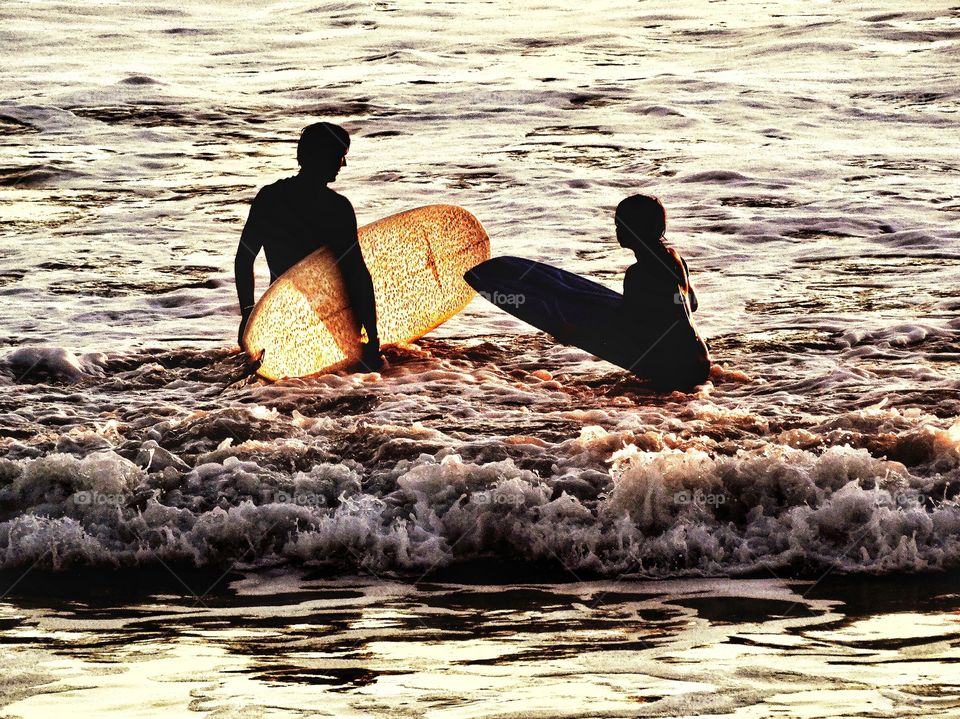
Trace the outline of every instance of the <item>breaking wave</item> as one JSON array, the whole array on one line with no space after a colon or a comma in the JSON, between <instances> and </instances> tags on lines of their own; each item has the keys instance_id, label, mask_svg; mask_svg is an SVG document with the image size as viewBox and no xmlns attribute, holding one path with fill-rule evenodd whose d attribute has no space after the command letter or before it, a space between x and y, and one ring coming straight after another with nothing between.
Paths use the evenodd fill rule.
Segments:
<instances>
[{"instance_id":1,"label":"breaking wave","mask_svg":"<svg viewBox=\"0 0 960 719\"><path fill-rule=\"evenodd\" d=\"M148 393L136 410L96 423L80 412L59 417L56 431L40 409L33 421L48 432L5 442L0 468L0 566L125 566L177 562L204 565L293 563L326 570L416 577L470 562L520 562L567 571L573 578L818 572L826 568L873 573L938 570L960 565L960 424L913 409L872 406L792 426L775 415L721 406L711 398L714 382L734 393L742 376L720 372L696 394L659 397L642 389L530 366L499 369L480 361L485 349L468 350L434 342L432 350L412 348L394 356L384 375L332 375L271 385L249 380L225 388L219 381L239 359L225 351L86 360L97 372L85 380L90 414L111 391ZM81 363L55 352L23 354L72 374ZM59 400L56 386L36 385ZM522 359L522 342L511 353Z\"/></svg>"}]
</instances>

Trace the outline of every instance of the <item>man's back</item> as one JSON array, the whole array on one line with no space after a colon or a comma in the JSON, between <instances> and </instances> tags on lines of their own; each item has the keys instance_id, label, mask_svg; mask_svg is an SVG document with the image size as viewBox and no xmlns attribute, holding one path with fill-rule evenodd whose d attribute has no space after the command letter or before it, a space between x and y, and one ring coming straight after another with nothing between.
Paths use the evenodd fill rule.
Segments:
<instances>
[{"instance_id":1,"label":"man's back","mask_svg":"<svg viewBox=\"0 0 960 719\"><path fill-rule=\"evenodd\" d=\"M262 244L273 281L302 259L323 246L330 247L338 258L356 241L356 221L353 208L348 199L326 186L319 187L298 175L280 180L261 189L252 206L244 235L249 235L253 245Z\"/></svg>"}]
</instances>

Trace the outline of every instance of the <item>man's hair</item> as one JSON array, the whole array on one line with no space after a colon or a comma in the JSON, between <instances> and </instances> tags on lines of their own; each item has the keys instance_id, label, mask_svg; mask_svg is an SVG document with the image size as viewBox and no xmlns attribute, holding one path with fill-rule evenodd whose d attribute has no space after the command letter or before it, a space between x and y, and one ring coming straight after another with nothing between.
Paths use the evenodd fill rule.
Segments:
<instances>
[{"instance_id":1,"label":"man's hair","mask_svg":"<svg viewBox=\"0 0 960 719\"><path fill-rule=\"evenodd\" d=\"M618 231L624 232L624 238L630 238L632 244L638 241L645 243L657 242L664 234L666 227L666 214L663 206L656 197L641 195L632 195L621 201L616 209L615 220Z\"/></svg>"},{"instance_id":2,"label":"man's hair","mask_svg":"<svg viewBox=\"0 0 960 719\"><path fill-rule=\"evenodd\" d=\"M333 167L339 167L339 163L346 153L350 146L350 135L342 126L327 122L320 122L310 125L303 129L297 146L297 161L302 168L323 170Z\"/></svg>"}]
</instances>

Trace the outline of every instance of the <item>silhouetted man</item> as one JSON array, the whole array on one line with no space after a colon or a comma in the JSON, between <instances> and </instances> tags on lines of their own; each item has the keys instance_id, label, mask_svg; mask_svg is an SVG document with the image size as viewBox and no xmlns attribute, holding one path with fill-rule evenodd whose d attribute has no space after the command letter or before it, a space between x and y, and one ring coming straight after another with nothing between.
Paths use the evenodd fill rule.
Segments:
<instances>
[{"instance_id":1,"label":"silhouetted man","mask_svg":"<svg viewBox=\"0 0 960 719\"><path fill-rule=\"evenodd\" d=\"M296 154L301 171L296 176L280 180L261 189L253 202L240 241L235 260L235 276L241 312L241 319L238 336L241 340L254 303L254 260L263 247L271 276L271 283L296 263L321 247L329 247L337 260L358 326L357 333L359 343L361 327L366 330L368 341L364 346L362 363L371 372L382 365L376 319L376 310L372 282L358 243L356 215L350 201L327 186L336 179L341 167L345 166L351 138L345 129L332 123L320 122L303 129Z\"/></svg>"}]
</instances>

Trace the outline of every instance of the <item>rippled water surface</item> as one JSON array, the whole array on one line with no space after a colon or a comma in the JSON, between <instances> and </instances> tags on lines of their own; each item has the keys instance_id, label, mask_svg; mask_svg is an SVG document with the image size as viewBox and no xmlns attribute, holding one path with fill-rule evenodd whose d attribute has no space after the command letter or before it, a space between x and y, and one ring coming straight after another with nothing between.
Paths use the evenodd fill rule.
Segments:
<instances>
[{"instance_id":1,"label":"rippled water surface","mask_svg":"<svg viewBox=\"0 0 960 719\"><path fill-rule=\"evenodd\" d=\"M679 580L656 582L485 585L310 579L283 572L234 579L230 589L192 597L168 577L166 591L152 587L145 599L118 601L95 589L65 610L51 596L23 598L20 606L0 609L7 649L2 660L10 716L47 717L78 701L90 715L253 717L321 716L544 717L788 716L793 717L951 717L960 711L960 690L952 670L958 658L957 580L938 580L909 591L885 581L786 582L778 580ZM199 593L217 579L185 574Z\"/></svg>"},{"instance_id":2,"label":"rippled water surface","mask_svg":"<svg viewBox=\"0 0 960 719\"><path fill-rule=\"evenodd\" d=\"M204 3L95 5L7 0L0 7L0 556L6 586L40 571L62 578L55 600L37 603L21 583L4 601L4 638L20 674L4 690L11 715L40 716L63 689L115 713L141 676L163 677L149 695L182 713L262 706L262 715L375 714L390 705L401 715L609 715L835 716L856 704L866 716L951 715L957 690L938 672L955 659L955 571L960 561L959 180L955 137L960 99L960 10L947 3L599 3ZM232 258L255 188L296 171L294 143L301 126L321 118L342 123L354 135L348 164L336 184L365 222L414 206L444 201L469 208L489 230L494 254L522 254L619 286L631 258L613 240L613 207L634 191L658 194L669 211L668 240L686 256L701 303L696 319L717 363L709 382L691 394L657 395L621 370L534 332L480 300L415 346L391 350L382 374L343 374L269 384L249 379L237 350ZM107 603L70 597L90 580L134 583L141 572L212 572L210 583L233 565L252 573L223 599L226 613L142 589ZM937 593L851 607L848 596L881 575L903 588L946 581ZM853 582L813 602L804 592L820 577ZM178 656L197 656L198 675L184 680ZM594 599L607 592L624 592L606 611ZM304 655L262 662L278 646ZM481 565L486 589L466 584ZM464 691L444 699L449 675Z\"/></svg>"}]
</instances>

